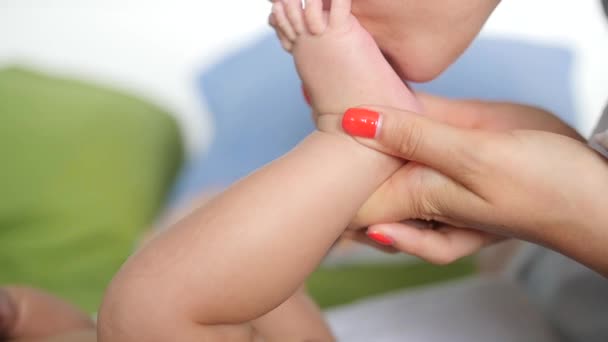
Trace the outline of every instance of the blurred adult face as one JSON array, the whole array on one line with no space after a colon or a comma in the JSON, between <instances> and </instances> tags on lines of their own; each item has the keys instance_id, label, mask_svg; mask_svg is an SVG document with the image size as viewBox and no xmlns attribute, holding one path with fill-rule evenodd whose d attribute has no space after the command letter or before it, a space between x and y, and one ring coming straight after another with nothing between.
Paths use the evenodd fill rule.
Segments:
<instances>
[{"instance_id":1,"label":"blurred adult face","mask_svg":"<svg viewBox=\"0 0 608 342\"><path fill-rule=\"evenodd\" d=\"M353 0L353 13L373 36L398 73L405 79L420 82L429 81L436 77L458 58L474 39L500 0Z\"/></svg>"}]
</instances>

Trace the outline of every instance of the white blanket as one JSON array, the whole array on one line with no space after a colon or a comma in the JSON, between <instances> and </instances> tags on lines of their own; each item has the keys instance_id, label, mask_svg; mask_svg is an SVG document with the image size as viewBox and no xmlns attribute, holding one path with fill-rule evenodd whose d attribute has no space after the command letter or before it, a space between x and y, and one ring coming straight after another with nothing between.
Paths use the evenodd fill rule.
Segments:
<instances>
[{"instance_id":1,"label":"white blanket","mask_svg":"<svg viewBox=\"0 0 608 342\"><path fill-rule=\"evenodd\" d=\"M481 341L504 342L553 342L557 341L544 319L527 300L522 291L515 285L510 283L503 278L483 278L477 277L460 281L398 293L370 299L328 311L327 317L339 341L356 342L393 342L398 341L419 342L466 342Z\"/></svg>"}]
</instances>

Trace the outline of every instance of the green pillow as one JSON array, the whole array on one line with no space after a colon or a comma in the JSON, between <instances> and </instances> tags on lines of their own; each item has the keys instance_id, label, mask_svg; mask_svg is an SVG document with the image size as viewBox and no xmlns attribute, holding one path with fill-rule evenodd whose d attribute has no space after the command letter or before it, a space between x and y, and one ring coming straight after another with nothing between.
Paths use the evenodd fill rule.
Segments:
<instances>
[{"instance_id":1,"label":"green pillow","mask_svg":"<svg viewBox=\"0 0 608 342\"><path fill-rule=\"evenodd\" d=\"M19 283L44 288L69 300L90 311L96 310L104 290L113 275L132 251L143 231L149 228L162 205L182 161L183 151L178 126L167 112L142 100L111 90L78 81L56 78L17 68L0 69L0 283Z\"/></svg>"}]
</instances>

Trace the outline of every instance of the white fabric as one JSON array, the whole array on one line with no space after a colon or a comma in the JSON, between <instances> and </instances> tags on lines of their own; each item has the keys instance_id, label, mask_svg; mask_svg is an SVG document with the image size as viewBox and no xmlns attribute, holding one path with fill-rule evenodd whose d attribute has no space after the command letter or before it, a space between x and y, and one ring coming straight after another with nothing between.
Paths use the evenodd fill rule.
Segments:
<instances>
[{"instance_id":1,"label":"white fabric","mask_svg":"<svg viewBox=\"0 0 608 342\"><path fill-rule=\"evenodd\" d=\"M608 158L608 107L607 107L596 128L594 134L591 138L589 142L590 146L596 150L600 153L605 157Z\"/></svg>"},{"instance_id":2,"label":"white fabric","mask_svg":"<svg viewBox=\"0 0 608 342\"><path fill-rule=\"evenodd\" d=\"M232 52L246 46L260 36L271 33L265 22L270 9L270 2L261 0L236 1L202 0L2 0L0 7L0 65L23 63L67 75L81 76L151 98L175 114L182 124L191 152L207 147L210 141L211 116L196 84L199 73ZM577 95L577 112L582 114L577 125L585 134L589 133L605 100L605 86L608 82L608 46L605 39L608 29L601 14L599 1L510 0L503 1L482 32L482 38L505 38L563 46L572 50L576 57L574 90Z\"/></svg>"},{"instance_id":3,"label":"white fabric","mask_svg":"<svg viewBox=\"0 0 608 342\"><path fill-rule=\"evenodd\" d=\"M515 280L521 287L538 311L542 313L553 329L562 341L573 342L603 342L608 340L608 326L605 321L608 316L608 280L594 271L556 252L534 245L527 245L517 256L510 270Z\"/></svg>"},{"instance_id":4,"label":"white fabric","mask_svg":"<svg viewBox=\"0 0 608 342\"><path fill-rule=\"evenodd\" d=\"M519 341L552 342L558 341L540 314L527 300L521 289L501 278L483 278L477 277L437 286L402 292L366 300L328 311L327 317L339 341L358 342L393 342L398 341L419 342L467 342L478 341L507 342Z\"/></svg>"}]
</instances>

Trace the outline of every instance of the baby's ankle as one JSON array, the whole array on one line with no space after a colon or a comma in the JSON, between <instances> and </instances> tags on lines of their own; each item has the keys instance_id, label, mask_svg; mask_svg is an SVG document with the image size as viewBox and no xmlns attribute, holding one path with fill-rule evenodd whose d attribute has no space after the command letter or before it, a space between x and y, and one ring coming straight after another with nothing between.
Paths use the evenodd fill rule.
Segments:
<instances>
[{"instance_id":1,"label":"baby's ankle","mask_svg":"<svg viewBox=\"0 0 608 342\"><path fill-rule=\"evenodd\" d=\"M346 135L341 126L342 114L319 114L314 116L315 118L315 123L317 130L326 133L340 135Z\"/></svg>"}]
</instances>

